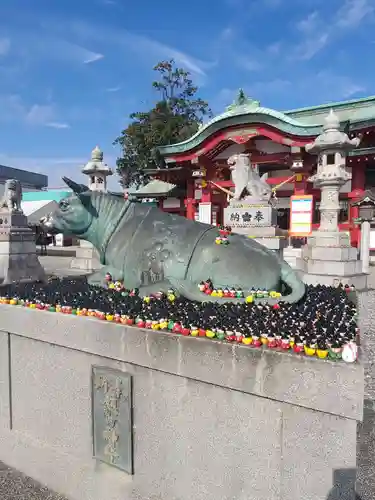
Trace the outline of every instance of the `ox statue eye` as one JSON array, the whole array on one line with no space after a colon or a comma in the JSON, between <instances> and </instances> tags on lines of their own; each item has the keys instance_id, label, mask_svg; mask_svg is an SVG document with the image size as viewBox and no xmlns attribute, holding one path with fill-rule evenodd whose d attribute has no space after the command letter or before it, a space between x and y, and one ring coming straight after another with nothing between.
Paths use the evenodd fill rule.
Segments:
<instances>
[{"instance_id":1,"label":"ox statue eye","mask_svg":"<svg viewBox=\"0 0 375 500\"><path fill-rule=\"evenodd\" d=\"M64 200L61 200L59 204L59 206L60 210L64 211L68 210L69 206L69 205L68 201Z\"/></svg>"}]
</instances>

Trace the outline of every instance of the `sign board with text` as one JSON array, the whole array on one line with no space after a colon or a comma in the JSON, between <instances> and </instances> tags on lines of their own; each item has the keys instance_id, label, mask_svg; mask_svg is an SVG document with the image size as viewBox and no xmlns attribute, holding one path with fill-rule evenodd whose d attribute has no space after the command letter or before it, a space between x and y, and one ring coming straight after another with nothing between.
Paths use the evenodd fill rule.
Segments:
<instances>
[{"instance_id":1,"label":"sign board with text","mask_svg":"<svg viewBox=\"0 0 375 500\"><path fill-rule=\"evenodd\" d=\"M277 210L273 209L269 204L245 203L238 202L230 204L227 208L224 209L224 225L230 226L234 232L245 234L251 234L254 228L263 228L272 227L276 225Z\"/></svg>"},{"instance_id":2,"label":"sign board with text","mask_svg":"<svg viewBox=\"0 0 375 500\"><path fill-rule=\"evenodd\" d=\"M296 195L290 197L290 221L289 232L290 236L306 237L310 235L312 231L313 209L313 195Z\"/></svg>"}]
</instances>

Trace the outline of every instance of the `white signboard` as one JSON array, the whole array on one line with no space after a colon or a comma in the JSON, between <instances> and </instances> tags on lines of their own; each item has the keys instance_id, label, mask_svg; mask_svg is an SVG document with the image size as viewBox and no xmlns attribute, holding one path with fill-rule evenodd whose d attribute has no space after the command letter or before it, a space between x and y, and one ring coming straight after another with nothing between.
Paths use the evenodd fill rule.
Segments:
<instances>
[{"instance_id":1,"label":"white signboard","mask_svg":"<svg viewBox=\"0 0 375 500\"><path fill-rule=\"evenodd\" d=\"M209 201L208 203L200 203L199 206L199 222L207 224L211 224L212 222L212 205Z\"/></svg>"},{"instance_id":2,"label":"white signboard","mask_svg":"<svg viewBox=\"0 0 375 500\"><path fill-rule=\"evenodd\" d=\"M292 196L290 200L291 201L290 210L290 221L289 234L292 236L298 236L302 237L310 235L312 231L313 203L313 195L302 195L300 196Z\"/></svg>"}]
</instances>

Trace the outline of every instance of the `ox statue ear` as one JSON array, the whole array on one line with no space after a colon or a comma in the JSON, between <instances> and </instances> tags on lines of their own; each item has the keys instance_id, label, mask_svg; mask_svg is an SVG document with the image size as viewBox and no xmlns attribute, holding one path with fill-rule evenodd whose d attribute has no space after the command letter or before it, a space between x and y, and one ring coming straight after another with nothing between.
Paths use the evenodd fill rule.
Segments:
<instances>
[{"instance_id":1,"label":"ox statue ear","mask_svg":"<svg viewBox=\"0 0 375 500\"><path fill-rule=\"evenodd\" d=\"M79 184L70 179L66 177L62 177L62 179L73 192L78 195L84 192L88 191L88 187L82 184Z\"/></svg>"}]
</instances>

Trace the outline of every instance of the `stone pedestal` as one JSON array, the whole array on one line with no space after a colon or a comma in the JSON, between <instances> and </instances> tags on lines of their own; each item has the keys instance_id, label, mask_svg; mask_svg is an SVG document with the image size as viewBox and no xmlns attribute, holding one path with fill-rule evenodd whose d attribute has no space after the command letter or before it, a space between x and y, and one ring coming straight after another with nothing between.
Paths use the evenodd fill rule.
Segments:
<instances>
[{"instance_id":1,"label":"stone pedestal","mask_svg":"<svg viewBox=\"0 0 375 500\"><path fill-rule=\"evenodd\" d=\"M302 255L302 248L295 248L292 246L287 246L283 251L283 257L286 262L294 269L298 269L298 266L300 262L301 261L297 259L301 259Z\"/></svg>"},{"instance_id":2,"label":"stone pedestal","mask_svg":"<svg viewBox=\"0 0 375 500\"><path fill-rule=\"evenodd\" d=\"M350 239L349 235L343 232L335 231L326 231L318 230L309 237L307 245L303 248L301 258L297 260L297 267L303 274L303 280L308 284L323 284L335 286L339 283L348 284L354 284L359 290L367 287L367 275L362 272L362 264L358 257L357 249L350 246Z\"/></svg>"},{"instance_id":3,"label":"stone pedestal","mask_svg":"<svg viewBox=\"0 0 375 500\"><path fill-rule=\"evenodd\" d=\"M71 268L75 269L79 269L90 272L100 268L100 264L97 250L89 241L81 240L76 252L76 256L71 262Z\"/></svg>"},{"instance_id":4,"label":"stone pedestal","mask_svg":"<svg viewBox=\"0 0 375 500\"><path fill-rule=\"evenodd\" d=\"M0 213L0 284L6 284L14 282L27 282L44 281L46 278L45 272L38 259L36 252L36 247L35 236L32 230L28 227L27 218L22 212L13 212L1 210Z\"/></svg>"},{"instance_id":5,"label":"stone pedestal","mask_svg":"<svg viewBox=\"0 0 375 500\"><path fill-rule=\"evenodd\" d=\"M282 252L283 248L287 245L287 238L283 236L283 232L276 227L277 219L277 210L268 204L261 200L245 199L237 202L232 202L228 207L224 209L224 225L231 226L233 233L245 235L254 239L271 250Z\"/></svg>"}]
</instances>

